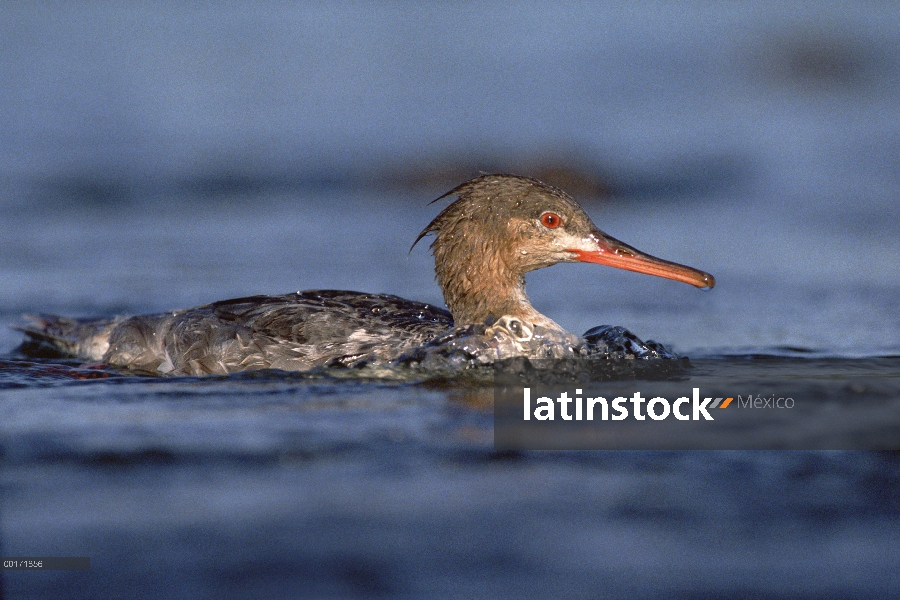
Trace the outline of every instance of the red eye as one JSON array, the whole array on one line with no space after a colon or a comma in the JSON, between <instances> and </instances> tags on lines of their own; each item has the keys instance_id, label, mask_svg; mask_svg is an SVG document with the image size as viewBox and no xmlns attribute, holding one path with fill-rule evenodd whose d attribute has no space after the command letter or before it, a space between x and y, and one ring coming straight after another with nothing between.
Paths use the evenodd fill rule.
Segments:
<instances>
[{"instance_id":1,"label":"red eye","mask_svg":"<svg viewBox=\"0 0 900 600\"><path fill-rule=\"evenodd\" d=\"M558 228L562 224L562 220L560 216L552 212L548 212L541 215L540 220L542 224L549 229L553 229Z\"/></svg>"}]
</instances>

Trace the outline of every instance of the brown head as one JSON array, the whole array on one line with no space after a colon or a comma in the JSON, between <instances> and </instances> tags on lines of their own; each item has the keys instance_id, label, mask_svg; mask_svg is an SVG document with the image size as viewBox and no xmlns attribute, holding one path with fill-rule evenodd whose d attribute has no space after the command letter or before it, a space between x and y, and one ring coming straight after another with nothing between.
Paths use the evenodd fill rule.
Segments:
<instances>
[{"instance_id":1,"label":"brown head","mask_svg":"<svg viewBox=\"0 0 900 600\"><path fill-rule=\"evenodd\" d=\"M598 229L579 205L564 192L534 179L510 175L484 175L460 185L440 198L457 194L457 199L443 210L419 235L413 245L430 232L436 235L431 247L435 260L436 279L457 325L482 322L489 317L516 316L530 322L552 322L534 309L525 295L524 275L528 272L562 262L590 262L677 280L702 288L712 288L716 282L711 275L688 267L649 256L607 235Z\"/></svg>"}]
</instances>

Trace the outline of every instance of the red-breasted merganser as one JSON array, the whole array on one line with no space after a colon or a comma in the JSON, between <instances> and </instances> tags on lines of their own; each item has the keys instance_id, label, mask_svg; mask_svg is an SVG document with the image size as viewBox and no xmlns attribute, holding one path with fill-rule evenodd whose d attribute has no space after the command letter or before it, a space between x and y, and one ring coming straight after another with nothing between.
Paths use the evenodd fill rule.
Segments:
<instances>
[{"instance_id":1,"label":"red-breasted merganser","mask_svg":"<svg viewBox=\"0 0 900 600\"><path fill-rule=\"evenodd\" d=\"M160 375L224 374L259 369L308 370L318 366L392 363L423 355L421 349L439 347L462 351L482 364L513 356L542 357L577 356L585 340L569 333L532 307L525 293L525 273L561 262L588 262L660 276L708 289L716 284L711 274L649 256L601 232L573 199L559 189L530 178L508 175L485 175L459 185L441 197L458 196L417 237L413 246L426 235L435 234L431 248L435 261L436 278L449 310L389 295L341 291L309 291L277 296L257 296L218 302L195 308L154 315L86 320L50 316L30 317L32 323L22 329L33 343L50 344L63 354Z\"/></svg>"}]
</instances>

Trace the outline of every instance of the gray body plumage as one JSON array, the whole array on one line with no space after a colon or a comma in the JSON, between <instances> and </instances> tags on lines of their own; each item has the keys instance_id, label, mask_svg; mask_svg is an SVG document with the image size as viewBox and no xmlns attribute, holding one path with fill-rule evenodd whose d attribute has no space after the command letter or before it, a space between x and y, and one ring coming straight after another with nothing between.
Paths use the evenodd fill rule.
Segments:
<instances>
[{"instance_id":1,"label":"gray body plumage","mask_svg":"<svg viewBox=\"0 0 900 600\"><path fill-rule=\"evenodd\" d=\"M325 365L351 365L364 358L369 362L389 362L407 350L422 345L453 326L452 316L444 309L394 296L342 291L318 290L275 296L256 296L218 302L186 310L107 320L79 320L39 316L33 325L22 329L32 340L48 342L64 353L148 373L164 375L191 375L222 374L270 368L297 371Z\"/></svg>"}]
</instances>

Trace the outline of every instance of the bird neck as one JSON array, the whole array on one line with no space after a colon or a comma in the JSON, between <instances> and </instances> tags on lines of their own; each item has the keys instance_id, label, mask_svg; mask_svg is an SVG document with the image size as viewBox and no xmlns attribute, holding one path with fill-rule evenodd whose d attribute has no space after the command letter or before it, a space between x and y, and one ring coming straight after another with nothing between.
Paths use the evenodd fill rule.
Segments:
<instances>
[{"instance_id":1,"label":"bird neck","mask_svg":"<svg viewBox=\"0 0 900 600\"><path fill-rule=\"evenodd\" d=\"M461 234L457 232L440 232L436 238L433 247L435 262L436 278L442 290L445 301L453 316L456 325L480 323L503 316L515 316L527 322L552 322L533 308L525 292L524 273L513 264L509 257L510 249L504 248L499 240L486 238L482 236Z\"/></svg>"}]
</instances>

